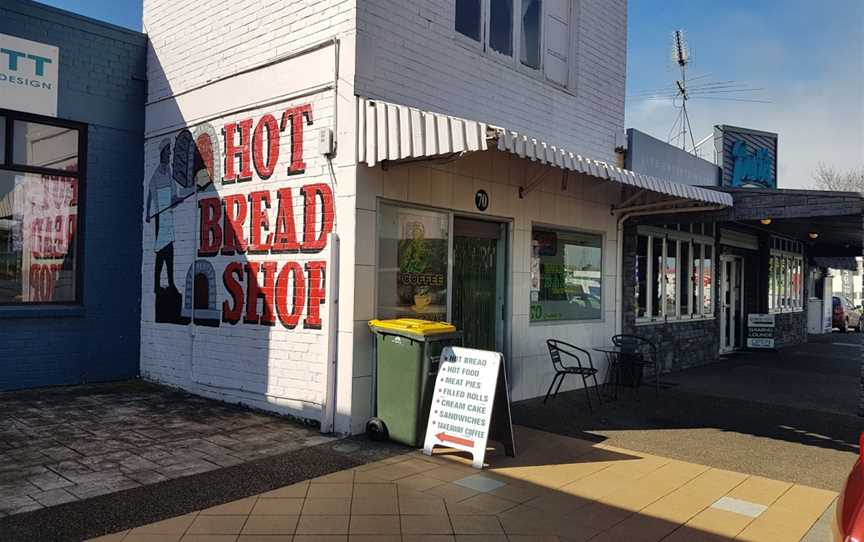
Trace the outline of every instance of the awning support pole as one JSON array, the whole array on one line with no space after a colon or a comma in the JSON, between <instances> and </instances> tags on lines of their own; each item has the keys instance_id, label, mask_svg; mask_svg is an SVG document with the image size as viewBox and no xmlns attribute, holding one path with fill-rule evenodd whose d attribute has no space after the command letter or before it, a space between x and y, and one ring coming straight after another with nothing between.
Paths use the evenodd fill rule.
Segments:
<instances>
[{"instance_id":1,"label":"awning support pole","mask_svg":"<svg viewBox=\"0 0 864 542\"><path fill-rule=\"evenodd\" d=\"M519 198L523 200L526 195L542 183L546 176L553 168L551 167L544 167L542 171L524 186L519 186ZM564 171L566 172L566 168Z\"/></svg>"}]
</instances>

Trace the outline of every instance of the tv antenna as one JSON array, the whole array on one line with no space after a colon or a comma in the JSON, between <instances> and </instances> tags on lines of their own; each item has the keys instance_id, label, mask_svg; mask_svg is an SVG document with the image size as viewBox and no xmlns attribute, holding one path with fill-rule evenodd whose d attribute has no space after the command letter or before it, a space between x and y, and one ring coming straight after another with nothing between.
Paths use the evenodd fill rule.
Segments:
<instances>
[{"instance_id":1,"label":"tv antenna","mask_svg":"<svg viewBox=\"0 0 864 542\"><path fill-rule=\"evenodd\" d=\"M689 98L687 83L687 68L690 62L691 54L685 38L683 30L675 30L673 34L672 53L672 60L679 67L681 76L675 83L676 87L676 95L675 100L680 102L680 110L678 116L673 124L672 131L676 131L676 137L672 138L670 133L669 143L674 139L680 139L683 150L687 151L687 136L689 135L692 151L696 150L696 146L687 109L687 102Z\"/></svg>"},{"instance_id":2,"label":"tv antenna","mask_svg":"<svg viewBox=\"0 0 864 542\"><path fill-rule=\"evenodd\" d=\"M733 80L708 80L711 74L707 73L688 78L688 68L692 61L692 52L688 44L684 31L679 29L672 33L671 59L674 65L680 72L680 78L676 78L671 88L667 86L638 92L627 97L632 100L662 100L670 103L679 110L667 136L667 143L681 146L683 150L696 154L705 141L696 142L692 130L688 105L693 100L707 100L764 103L771 103L770 100L754 99L747 94L764 90Z\"/></svg>"}]
</instances>

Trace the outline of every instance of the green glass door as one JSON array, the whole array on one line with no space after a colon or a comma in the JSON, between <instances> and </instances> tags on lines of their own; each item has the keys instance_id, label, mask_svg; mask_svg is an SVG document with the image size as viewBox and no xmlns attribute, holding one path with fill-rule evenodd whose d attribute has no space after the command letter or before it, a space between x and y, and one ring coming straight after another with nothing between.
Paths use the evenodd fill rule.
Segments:
<instances>
[{"instance_id":1,"label":"green glass door","mask_svg":"<svg viewBox=\"0 0 864 542\"><path fill-rule=\"evenodd\" d=\"M454 221L453 258L452 323L463 332L464 346L487 350L500 351L502 342L504 302L503 295L504 253L503 244L503 224L456 217Z\"/></svg>"}]
</instances>

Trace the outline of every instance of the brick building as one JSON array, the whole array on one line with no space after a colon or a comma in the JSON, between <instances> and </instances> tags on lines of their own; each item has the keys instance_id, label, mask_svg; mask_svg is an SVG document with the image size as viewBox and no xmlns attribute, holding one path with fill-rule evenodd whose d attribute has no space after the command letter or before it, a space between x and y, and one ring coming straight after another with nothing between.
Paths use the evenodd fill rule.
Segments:
<instances>
[{"instance_id":1,"label":"brick building","mask_svg":"<svg viewBox=\"0 0 864 542\"><path fill-rule=\"evenodd\" d=\"M554 377L545 340L560 338L589 350L623 331L650 334L665 344L666 370L715 360L720 352L739 347L744 315L779 307L779 346L806 338L802 313L805 251L800 232L770 236L753 224L779 195L761 190L723 188L721 179L702 187L708 168L678 178L675 169L625 168L624 108L627 2L591 0L436 1L338 0L212 3L144 0L144 27L148 38L143 138L131 159L141 180L128 200L136 217L131 259L138 267L123 280L141 280L135 310L139 343L140 376L207 396L303 418L340 433L360 433L374 410L374 343L367 324L373 318L413 317L454 322L464 333L466 346L502 351L513 400L542 396ZM733 278L719 280L774 261L782 262L783 280L797 289L779 296L774 282L758 279L767 291L737 313L721 312L719 299L735 289ZM739 178L765 165L744 159ZM784 208L795 208L795 194L781 194ZM595 353L594 364L604 371L606 362Z\"/></svg>"},{"instance_id":2,"label":"brick building","mask_svg":"<svg viewBox=\"0 0 864 542\"><path fill-rule=\"evenodd\" d=\"M140 303L140 179L143 173L143 142L146 36L29 1L4 0L0 9L0 247L0 390L129 378L138 375Z\"/></svg>"}]
</instances>

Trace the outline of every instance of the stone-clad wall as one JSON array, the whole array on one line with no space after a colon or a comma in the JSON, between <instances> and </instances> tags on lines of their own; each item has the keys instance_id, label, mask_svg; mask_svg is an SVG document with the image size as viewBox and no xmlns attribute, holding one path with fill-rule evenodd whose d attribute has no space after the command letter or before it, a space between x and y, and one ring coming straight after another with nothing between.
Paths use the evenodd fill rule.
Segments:
<instances>
[{"instance_id":1,"label":"stone-clad wall","mask_svg":"<svg viewBox=\"0 0 864 542\"><path fill-rule=\"evenodd\" d=\"M686 321L637 325L635 312L636 308L634 295L636 284L636 247L637 235L636 226L625 227L624 237L623 282L624 293L623 306L623 333L639 335L652 341L658 346L662 363L662 371L671 372L712 362L717 359L719 350L719 313L716 301L719 297L717 285L718 281L714 279L715 318L707 320ZM715 262L714 277L718 277L719 269Z\"/></svg>"},{"instance_id":2,"label":"stone-clad wall","mask_svg":"<svg viewBox=\"0 0 864 542\"><path fill-rule=\"evenodd\" d=\"M775 320L776 324L775 333L775 347L779 349L800 344L806 343L808 338L807 329L807 314L805 310L798 312L777 314Z\"/></svg>"}]
</instances>

